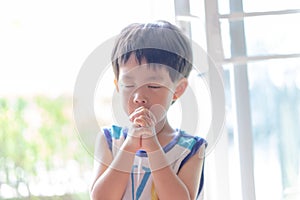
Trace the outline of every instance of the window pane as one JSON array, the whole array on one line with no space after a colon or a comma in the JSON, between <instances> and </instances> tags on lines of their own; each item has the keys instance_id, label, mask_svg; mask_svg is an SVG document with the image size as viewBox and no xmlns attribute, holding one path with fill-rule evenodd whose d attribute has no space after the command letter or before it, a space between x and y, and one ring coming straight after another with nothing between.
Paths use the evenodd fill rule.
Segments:
<instances>
[{"instance_id":1,"label":"window pane","mask_svg":"<svg viewBox=\"0 0 300 200\"><path fill-rule=\"evenodd\" d=\"M230 12L230 5L229 0L218 0L218 5L219 13L222 14L229 14Z\"/></svg>"},{"instance_id":2,"label":"window pane","mask_svg":"<svg viewBox=\"0 0 300 200\"><path fill-rule=\"evenodd\" d=\"M248 56L268 55L281 54L296 54L300 53L300 47L299 49L300 41L300 29L297 25L300 20L300 13L298 14L294 14L275 16L269 16L253 17L245 18L244 24L245 28L245 32L247 52ZM220 20L222 39L224 54L225 58L231 58L230 47L231 40L230 37L230 22L226 19Z\"/></svg>"},{"instance_id":3,"label":"window pane","mask_svg":"<svg viewBox=\"0 0 300 200\"><path fill-rule=\"evenodd\" d=\"M300 9L300 1L298 0L249 0L244 0L243 3L243 10L248 13L251 12L263 12L274 11L285 10ZM230 0L218 0L218 5L219 13L222 14L229 14L230 12Z\"/></svg>"},{"instance_id":4,"label":"window pane","mask_svg":"<svg viewBox=\"0 0 300 200\"><path fill-rule=\"evenodd\" d=\"M243 3L244 11L247 12L261 12L279 10L296 9L300 9L300 1L298 0L244 0Z\"/></svg>"},{"instance_id":5,"label":"window pane","mask_svg":"<svg viewBox=\"0 0 300 200\"><path fill-rule=\"evenodd\" d=\"M230 58L231 56L230 41L231 43L230 34L230 27L227 19L222 19L221 21L220 19L221 32L222 42L223 44L224 58Z\"/></svg>"},{"instance_id":6,"label":"window pane","mask_svg":"<svg viewBox=\"0 0 300 200\"><path fill-rule=\"evenodd\" d=\"M300 115L300 59L292 59L272 60L254 63L248 65L248 69L251 104L252 119L254 152L254 166L256 195L258 200L271 199L299 199L300 195L300 137L299 133Z\"/></svg>"},{"instance_id":7,"label":"window pane","mask_svg":"<svg viewBox=\"0 0 300 200\"><path fill-rule=\"evenodd\" d=\"M253 17L245 19L245 30L247 45L247 51L249 56L257 55L280 54L285 54L300 53L299 47L300 41L299 34L300 36L300 29L298 25L300 20L300 14L288 14L290 15L271 16Z\"/></svg>"}]
</instances>

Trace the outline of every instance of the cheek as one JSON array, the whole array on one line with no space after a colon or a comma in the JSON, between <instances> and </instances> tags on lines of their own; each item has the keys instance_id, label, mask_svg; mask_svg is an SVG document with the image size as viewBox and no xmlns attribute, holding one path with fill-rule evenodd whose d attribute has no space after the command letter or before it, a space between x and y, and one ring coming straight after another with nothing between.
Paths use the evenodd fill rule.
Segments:
<instances>
[{"instance_id":1,"label":"cheek","mask_svg":"<svg viewBox=\"0 0 300 200\"><path fill-rule=\"evenodd\" d=\"M153 103L155 104L159 104L165 107L168 107L171 103L173 98L173 94L168 90L165 91L158 94L153 94L153 99L154 99Z\"/></svg>"},{"instance_id":2,"label":"cheek","mask_svg":"<svg viewBox=\"0 0 300 200\"><path fill-rule=\"evenodd\" d=\"M132 105L130 105L130 93L126 92L122 91L124 92L119 93L121 94L121 101L123 109L125 112L126 113L129 115L132 111L131 112L130 107L132 107Z\"/></svg>"}]
</instances>

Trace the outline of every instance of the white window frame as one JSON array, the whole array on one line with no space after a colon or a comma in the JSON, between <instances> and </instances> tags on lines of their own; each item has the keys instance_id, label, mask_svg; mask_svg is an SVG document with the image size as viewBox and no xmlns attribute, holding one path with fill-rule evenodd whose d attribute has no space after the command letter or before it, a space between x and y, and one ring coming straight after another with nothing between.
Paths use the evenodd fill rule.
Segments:
<instances>
[{"instance_id":1,"label":"white window frame","mask_svg":"<svg viewBox=\"0 0 300 200\"><path fill-rule=\"evenodd\" d=\"M228 152L229 148L228 143L228 134L225 130L214 150L206 159L205 170L205 179L206 199L214 200L223 199L234 199L233 198L248 200L254 200L256 197L255 192L253 152L251 113L248 82L247 63L272 59L284 59L300 57L300 53L290 54L280 54L253 56L241 55L229 58L224 58L223 46L220 27L220 20L226 19L230 22L238 21L242 21L246 18L250 17L276 15L283 15L300 13L300 9L281 10L277 11L259 12L244 12L241 5L241 10L228 14L219 14L218 4L218 0L203 0L205 9L205 24L206 32L207 52L215 62L218 69L223 70L223 65L230 64L234 66L230 71L230 77L232 107L234 114L234 144L235 153L239 162L238 180L235 180L241 188L234 188L230 185L229 168ZM190 15L186 9L184 15L175 11L176 19L183 19L187 21L197 18L197 16ZM214 84L210 84L211 89L214 90ZM183 2L180 0L175 0L175 6L178 1ZM186 4L190 4L188 0ZM242 4L242 1L237 0ZM233 192L238 193L233 195Z\"/></svg>"}]
</instances>

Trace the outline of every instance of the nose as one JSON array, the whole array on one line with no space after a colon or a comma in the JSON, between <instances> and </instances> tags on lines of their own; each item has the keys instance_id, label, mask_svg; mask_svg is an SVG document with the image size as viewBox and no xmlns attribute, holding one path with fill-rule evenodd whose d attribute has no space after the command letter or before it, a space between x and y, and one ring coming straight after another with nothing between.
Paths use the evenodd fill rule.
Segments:
<instances>
[{"instance_id":1,"label":"nose","mask_svg":"<svg viewBox=\"0 0 300 200\"><path fill-rule=\"evenodd\" d=\"M138 92L134 94L134 96L133 100L135 104L144 105L147 103L147 99L146 96L139 92Z\"/></svg>"}]
</instances>

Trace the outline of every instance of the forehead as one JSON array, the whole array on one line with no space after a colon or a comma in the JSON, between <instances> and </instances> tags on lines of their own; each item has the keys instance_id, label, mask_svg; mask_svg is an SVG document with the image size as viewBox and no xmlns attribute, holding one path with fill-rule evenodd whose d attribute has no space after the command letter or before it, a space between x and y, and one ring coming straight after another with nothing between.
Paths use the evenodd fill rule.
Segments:
<instances>
[{"instance_id":1,"label":"forehead","mask_svg":"<svg viewBox=\"0 0 300 200\"><path fill-rule=\"evenodd\" d=\"M143 80L149 82L170 82L171 80L169 73L166 68L167 67L161 66L157 64L141 64L143 65L131 66L121 66L120 69L120 73L119 77L120 81L132 81Z\"/></svg>"},{"instance_id":2,"label":"forehead","mask_svg":"<svg viewBox=\"0 0 300 200\"><path fill-rule=\"evenodd\" d=\"M120 66L119 71L119 79L124 81L137 80L143 80L151 82L151 81L158 82L156 81L163 82L167 82L171 81L169 74L168 67L162 64L148 63L147 63L144 58L140 63L136 60L134 56L131 55L129 59L126 63L122 63Z\"/></svg>"}]
</instances>

